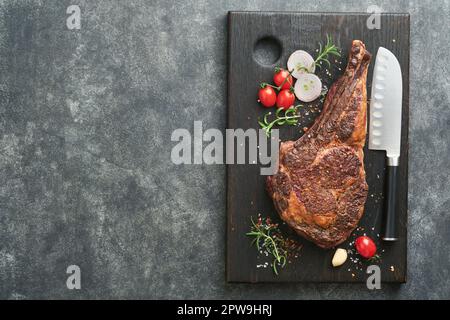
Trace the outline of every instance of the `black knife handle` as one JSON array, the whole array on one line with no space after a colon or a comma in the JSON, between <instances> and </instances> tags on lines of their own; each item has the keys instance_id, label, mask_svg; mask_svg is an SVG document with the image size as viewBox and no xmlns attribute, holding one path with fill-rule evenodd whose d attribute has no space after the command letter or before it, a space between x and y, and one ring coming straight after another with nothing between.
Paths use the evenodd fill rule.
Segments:
<instances>
[{"instance_id":1,"label":"black knife handle","mask_svg":"<svg viewBox=\"0 0 450 320\"><path fill-rule=\"evenodd\" d=\"M396 228L396 220L397 202L398 196L397 192L398 188L398 166L393 166L387 165L386 172L386 186L384 204L384 225L382 239L385 241L397 241Z\"/></svg>"}]
</instances>

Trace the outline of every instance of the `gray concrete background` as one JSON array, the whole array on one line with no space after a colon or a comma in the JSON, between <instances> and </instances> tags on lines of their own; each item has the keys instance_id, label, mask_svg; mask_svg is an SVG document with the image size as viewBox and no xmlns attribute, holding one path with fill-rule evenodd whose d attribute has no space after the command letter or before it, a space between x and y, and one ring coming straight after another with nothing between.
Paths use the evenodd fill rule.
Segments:
<instances>
[{"instance_id":1,"label":"gray concrete background","mask_svg":"<svg viewBox=\"0 0 450 320\"><path fill-rule=\"evenodd\" d=\"M279 298L285 299L360 298L450 298L450 214L449 162L450 152L450 90L448 58L450 47L450 1L252 1L248 0L224 1L28 1L0 1L0 299L43 298ZM364 12L369 4L378 4L387 12L409 12L411 16L411 79L408 284L398 286L384 285L381 291L371 292L361 285L326 284L256 285L230 285L225 282L225 166L175 166L170 161L170 133L178 127L192 128L194 120L202 119L205 127L225 128L226 60L226 14L228 10L270 10ZM67 31L65 23L68 4L79 4L82 10L82 26L80 31ZM82 290L66 289L66 267L75 263L82 268Z\"/></svg>"}]
</instances>

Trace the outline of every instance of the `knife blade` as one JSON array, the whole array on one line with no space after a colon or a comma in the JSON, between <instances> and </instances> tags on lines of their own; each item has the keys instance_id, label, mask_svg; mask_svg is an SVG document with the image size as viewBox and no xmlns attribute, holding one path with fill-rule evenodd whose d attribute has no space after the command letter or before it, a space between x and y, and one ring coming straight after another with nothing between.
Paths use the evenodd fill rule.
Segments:
<instances>
[{"instance_id":1,"label":"knife blade","mask_svg":"<svg viewBox=\"0 0 450 320\"><path fill-rule=\"evenodd\" d=\"M386 151L387 165L386 170L385 187L383 232L382 239L386 241L397 241L396 230L397 179L400 154L401 140L402 102L402 75L400 65L394 54L386 48L380 47L377 52L372 83L372 88L370 106L369 135L369 149L374 150L382 150Z\"/></svg>"}]
</instances>

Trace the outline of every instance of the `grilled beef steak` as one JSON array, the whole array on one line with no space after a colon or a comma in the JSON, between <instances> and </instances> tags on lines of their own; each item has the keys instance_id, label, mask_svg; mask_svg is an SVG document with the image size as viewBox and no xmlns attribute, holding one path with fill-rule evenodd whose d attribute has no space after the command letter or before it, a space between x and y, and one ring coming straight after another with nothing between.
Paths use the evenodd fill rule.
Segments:
<instances>
[{"instance_id":1,"label":"grilled beef steak","mask_svg":"<svg viewBox=\"0 0 450 320\"><path fill-rule=\"evenodd\" d=\"M328 93L321 114L310 129L296 141L281 142L278 173L267 179L267 188L282 219L299 234L323 248L331 248L345 241L357 225L363 213L368 190L363 162L363 150L366 134L366 85L367 71L371 56L361 41L353 40L348 62L344 75L333 84Z\"/></svg>"}]
</instances>

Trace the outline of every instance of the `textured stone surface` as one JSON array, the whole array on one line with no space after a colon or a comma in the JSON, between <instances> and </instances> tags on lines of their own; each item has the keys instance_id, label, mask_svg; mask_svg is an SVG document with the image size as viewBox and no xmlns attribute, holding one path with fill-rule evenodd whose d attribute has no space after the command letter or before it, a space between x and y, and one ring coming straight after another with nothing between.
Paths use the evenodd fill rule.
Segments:
<instances>
[{"instance_id":1,"label":"textured stone surface","mask_svg":"<svg viewBox=\"0 0 450 320\"><path fill-rule=\"evenodd\" d=\"M450 95L449 68L445 53L450 50L450 1L376 1L387 12L411 12L411 81L408 284L396 286L384 285L381 291L371 292L362 285L323 284L259 285L231 285L225 283L225 166L175 166L170 161L170 134L174 128L185 127L192 130L194 120L203 120L205 127L225 128L226 60L226 14L228 10L365 11L368 4L357 1L282 1L246 1L44 1L18 0L0 2L0 298L393 298L450 298L450 253L448 249L450 222L449 158L450 154ZM66 30L66 7L78 3L82 11L81 31ZM67 290L65 270L72 263L82 268L82 290Z\"/></svg>"}]
</instances>

